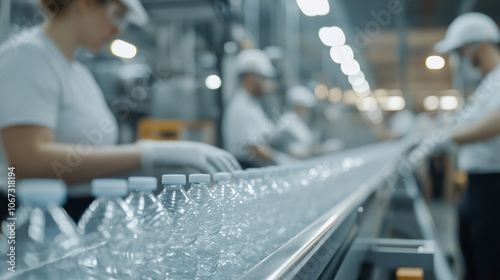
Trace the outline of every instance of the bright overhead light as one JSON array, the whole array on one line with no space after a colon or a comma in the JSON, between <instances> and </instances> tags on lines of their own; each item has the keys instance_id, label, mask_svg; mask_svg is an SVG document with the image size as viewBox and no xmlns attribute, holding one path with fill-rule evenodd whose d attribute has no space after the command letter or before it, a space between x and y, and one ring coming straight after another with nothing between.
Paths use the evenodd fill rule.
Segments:
<instances>
[{"instance_id":1,"label":"bright overhead light","mask_svg":"<svg viewBox=\"0 0 500 280\"><path fill-rule=\"evenodd\" d=\"M441 96L439 99L439 103L440 109L445 110L454 110L458 108L458 98L455 96Z\"/></svg>"},{"instance_id":2,"label":"bright overhead light","mask_svg":"<svg viewBox=\"0 0 500 280\"><path fill-rule=\"evenodd\" d=\"M332 47L330 50L330 56L335 63L341 64L345 62L350 61L354 59L354 55L353 51L351 47L347 45L343 45L343 46L336 47Z\"/></svg>"},{"instance_id":3,"label":"bright overhead light","mask_svg":"<svg viewBox=\"0 0 500 280\"><path fill-rule=\"evenodd\" d=\"M357 95L360 97L367 97L369 96L371 92L369 88L368 90L357 92Z\"/></svg>"},{"instance_id":4,"label":"bright overhead light","mask_svg":"<svg viewBox=\"0 0 500 280\"><path fill-rule=\"evenodd\" d=\"M375 110L378 107L377 102L374 97L366 97L358 100L357 104L356 102L356 107L361 111L366 112Z\"/></svg>"},{"instance_id":5,"label":"bright overhead light","mask_svg":"<svg viewBox=\"0 0 500 280\"><path fill-rule=\"evenodd\" d=\"M341 68L342 72L346 75L355 75L359 73L360 71L360 67L359 63L355 60L351 60L351 61L344 62L341 64Z\"/></svg>"},{"instance_id":6,"label":"bright overhead light","mask_svg":"<svg viewBox=\"0 0 500 280\"><path fill-rule=\"evenodd\" d=\"M370 121L375 124L380 124L383 122L384 118L383 119L383 114L380 108L377 107L375 110L370 111L366 113Z\"/></svg>"},{"instance_id":7,"label":"bright overhead light","mask_svg":"<svg viewBox=\"0 0 500 280\"><path fill-rule=\"evenodd\" d=\"M222 83L222 82L219 76L215 75L211 75L206 78L205 83L206 87L212 90L215 90L221 87Z\"/></svg>"},{"instance_id":8,"label":"bright overhead light","mask_svg":"<svg viewBox=\"0 0 500 280\"><path fill-rule=\"evenodd\" d=\"M297 3L302 12L307 16L323 16L329 13L330 9L329 5L328 0L297 0Z\"/></svg>"},{"instance_id":9,"label":"bright overhead light","mask_svg":"<svg viewBox=\"0 0 500 280\"><path fill-rule=\"evenodd\" d=\"M344 32L338 27L334 26L335 27L322 27L319 31L319 37L323 43L324 44L331 47L334 46L340 46L344 45L346 40Z\"/></svg>"},{"instance_id":10,"label":"bright overhead light","mask_svg":"<svg viewBox=\"0 0 500 280\"><path fill-rule=\"evenodd\" d=\"M342 89L339 87L334 87L330 89L328 95L328 100L333 103L336 103L341 101L342 99Z\"/></svg>"},{"instance_id":11,"label":"bright overhead light","mask_svg":"<svg viewBox=\"0 0 500 280\"><path fill-rule=\"evenodd\" d=\"M323 84L319 84L315 87L314 91L315 95L318 100L325 100L328 96L329 92L327 86Z\"/></svg>"},{"instance_id":12,"label":"bright overhead light","mask_svg":"<svg viewBox=\"0 0 500 280\"><path fill-rule=\"evenodd\" d=\"M352 86L361 84L365 82L365 76L363 72L361 71L354 75L349 75L348 78L349 82Z\"/></svg>"},{"instance_id":13,"label":"bright overhead light","mask_svg":"<svg viewBox=\"0 0 500 280\"><path fill-rule=\"evenodd\" d=\"M436 70L438 69L442 69L445 65L445 60L440 56L429 56L426 60L426 64L427 68Z\"/></svg>"},{"instance_id":14,"label":"bright overhead light","mask_svg":"<svg viewBox=\"0 0 500 280\"><path fill-rule=\"evenodd\" d=\"M398 111L404 109L406 104L404 98L400 96L386 96L388 97L384 98L384 102L381 105L382 109L386 110L387 111Z\"/></svg>"},{"instance_id":15,"label":"bright overhead light","mask_svg":"<svg viewBox=\"0 0 500 280\"><path fill-rule=\"evenodd\" d=\"M437 110L439 106L439 100L437 96L435 96L431 95L424 98L423 102L423 106L425 110L432 111Z\"/></svg>"},{"instance_id":16,"label":"bright overhead light","mask_svg":"<svg viewBox=\"0 0 500 280\"><path fill-rule=\"evenodd\" d=\"M133 45L124 41L117 39L112 42L110 48L112 53L117 56L123 58L129 59L134 57L137 53L137 48Z\"/></svg>"},{"instance_id":17,"label":"bright overhead light","mask_svg":"<svg viewBox=\"0 0 500 280\"><path fill-rule=\"evenodd\" d=\"M353 85L353 89L356 93L361 94L359 93L364 93L370 90L370 87L367 81L365 80L364 82L358 85Z\"/></svg>"}]
</instances>

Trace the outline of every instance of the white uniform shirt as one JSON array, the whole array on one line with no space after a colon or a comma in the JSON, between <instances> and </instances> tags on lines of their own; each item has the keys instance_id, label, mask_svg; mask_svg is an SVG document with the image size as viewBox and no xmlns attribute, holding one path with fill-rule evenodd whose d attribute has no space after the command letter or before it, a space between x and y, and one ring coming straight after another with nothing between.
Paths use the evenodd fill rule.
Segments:
<instances>
[{"instance_id":1,"label":"white uniform shirt","mask_svg":"<svg viewBox=\"0 0 500 280\"><path fill-rule=\"evenodd\" d=\"M117 141L117 125L114 117L106 103L102 93L90 72L81 63L68 61L57 46L43 31L40 27L35 27L7 39L0 47L0 130L10 127L24 125L31 125L47 127L54 131L54 142L76 144L70 153L74 156L66 162L54 163L53 166L64 166L71 169L75 167L75 158L82 158L91 146L114 145ZM7 188L7 170L8 164L3 145L0 138L0 190L5 193ZM83 184L78 187L70 187L69 196L84 196L90 194L89 184Z\"/></svg>"},{"instance_id":2,"label":"white uniform shirt","mask_svg":"<svg viewBox=\"0 0 500 280\"><path fill-rule=\"evenodd\" d=\"M246 147L256 145L267 144L276 132L274 126L261 107L256 98L252 97L245 90L239 90L230 102L225 112L223 120L223 133L225 149L232 153L236 158L248 160L247 156Z\"/></svg>"},{"instance_id":3,"label":"white uniform shirt","mask_svg":"<svg viewBox=\"0 0 500 280\"><path fill-rule=\"evenodd\" d=\"M299 143L303 145L314 145L315 141L313 134L311 130L307 124L295 111L292 110L288 112L282 117L286 120L286 131L294 137L293 142Z\"/></svg>"},{"instance_id":4,"label":"white uniform shirt","mask_svg":"<svg viewBox=\"0 0 500 280\"><path fill-rule=\"evenodd\" d=\"M483 80L471 98L475 101L469 103L463 108L459 114L459 126L461 127L475 123L486 117L495 111L500 109L500 65L490 72ZM461 169L473 174L490 173L496 173L500 172L500 135L484 141L479 141L464 145L460 148L458 156L458 167Z\"/></svg>"}]
</instances>

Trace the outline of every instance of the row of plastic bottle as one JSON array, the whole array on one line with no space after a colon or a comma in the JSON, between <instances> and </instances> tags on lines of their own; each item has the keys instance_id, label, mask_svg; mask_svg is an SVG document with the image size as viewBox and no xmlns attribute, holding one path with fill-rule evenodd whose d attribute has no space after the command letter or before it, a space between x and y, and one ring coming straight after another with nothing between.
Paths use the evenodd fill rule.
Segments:
<instances>
[{"instance_id":1,"label":"row of plastic bottle","mask_svg":"<svg viewBox=\"0 0 500 280\"><path fill-rule=\"evenodd\" d=\"M376 161L368 164L365 159L358 157L339 160L318 160L305 164L288 167L273 167L213 174L213 185L209 174L193 174L189 176L190 187L186 190L186 175L162 175L163 190L156 197L157 179L152 177L130 177L127 181L123 179L95 179L92 183L92 193L96 198L83 215L77 226L72 222L61 207L66 199L66 187L62 181L47 179L33 179L20 181L18 185L18 195L21 206L17 214L17 273L12 273L1 267L0 278L13 279L230 279L236 279L298 233L352 190L344 186L360 186L366 178L362 176L348 176L352 169L377 167Z\"/></svg>"}]
</instances>

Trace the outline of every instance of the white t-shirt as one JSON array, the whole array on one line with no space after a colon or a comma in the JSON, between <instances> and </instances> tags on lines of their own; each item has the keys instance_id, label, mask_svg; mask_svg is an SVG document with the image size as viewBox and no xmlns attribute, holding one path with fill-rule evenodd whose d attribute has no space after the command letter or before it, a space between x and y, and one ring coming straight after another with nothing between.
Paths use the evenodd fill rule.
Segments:
<instances>
[{"instance_id":1,"label":"white t-shirt","mask_svg":"<svg viewBox=\"0 0 500 280\"><path fill-rule=\"evenodd\" d=\"M497 110L500 110L500 65L490 72L483 80L475 92L472 96L473 102L471 101L460 111L458 121L460 127L478 122L479 121ZM500 135L484 141L479 141L464 145L460 148L458 156L458 167L463 170L473 174L490 173L496 173L500 172ZM462 121L463 125L459 123Z\"/></svg>"},{"instance_id":2,"label":"white t-shirt","mask_svg":"<svg viewBox=\"0 0 500 280\"><path fill-rule=\"evenodd\" d=\"M265 113L256 99L243 90L239 90L230 102L225 112L223 120L223 133L225 149L232 153L236 158L241 159L248 160L246 151L246 147L256 145L267 144L276 133L274 126Z\"/></svg>"},{"instance_id":3,"label":"white t-shirt","mask_svg":"<svg viewBox=\"0 0 500 280\"><path fill-rule=\"evenodd\" d=\"M282 118L286 120L286 130L293 138L292 142L299 143L303 145L314 145L315 141L313 134L311 130L307 124L295 111L291 110L283 115Z\"/></svg>"},{"instance_id":4,"label":"white t-shirt","mask_svg":"<svg viewBox=\"0 0 500 280\"><path fill-rule=\"evenodd\" d=\"M0 130L13 126L26 125L33 125L51 128L54 132L54 141L60 143L76 144L69 154L67 162L53 163L52 167L58 167L59 173L64 178L61 170L72 170L77 162L78 157L83 158L90 146L114 145L117 141L117 125L114 117L106 103L102 93L90 72L82 65L75 61L69 62L57 46L43 31L40 27L34 27L7 39L0 47ZM1 138L0 139L0 188L5 194L7 187L7 171L8 163ZM83 196L90 195L89 183L69 188L69 196Z\"/></svg>"}]
</instances>

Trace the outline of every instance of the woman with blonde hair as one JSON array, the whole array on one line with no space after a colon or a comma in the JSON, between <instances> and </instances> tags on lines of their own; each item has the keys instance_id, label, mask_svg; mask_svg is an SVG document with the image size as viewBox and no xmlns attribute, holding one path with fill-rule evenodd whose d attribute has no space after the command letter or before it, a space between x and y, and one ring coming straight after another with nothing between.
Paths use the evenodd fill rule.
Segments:
<instances>
[{"instance_id":1,"label":"woman with blonde hair","mask_svg":"<svg viewBox=\"0 0 500 280\"><path fill-rule=\"evenodd\" d=\"M93 178L114 176L128 172L150 168L155 165L191 166L204 172L229 171L240 167L230 154L215 147L200 143L185 141L147 141L126 145L116 145L118 136L116 120L106 103L101 90L88 69L74 59L76 48L83 47L91 52L98 52L114 37L124 30L126 23L145 24L149 17L138 0L41 0L40 4L50 15L44 23L7 39L0 47L0 148L0 196L6 196L8 191L7 178L8 166L14 166L17 179L26 178L61 178L70 185L69 191L70 199L67 205L68 213L76 220L90 201L90 188L88 182ZM5 217L7 209L1 208L1 218Z\"/></svg>"}]
</instances>

